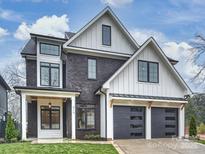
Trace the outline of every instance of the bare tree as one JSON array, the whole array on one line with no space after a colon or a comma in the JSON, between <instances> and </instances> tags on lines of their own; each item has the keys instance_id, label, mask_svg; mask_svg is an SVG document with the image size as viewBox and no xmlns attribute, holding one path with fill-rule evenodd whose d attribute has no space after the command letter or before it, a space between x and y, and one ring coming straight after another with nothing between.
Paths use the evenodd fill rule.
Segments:
<instances>
[{"instance_id":1,"label":"bare tree","mask_svg":"<svg viewBox=\"0 0 205 154\"><path fill-rule=\"evenodd\" d=\"M25 85L26 78L25 73L25 66L24 61L16 61L18 62L11 63L6 66L1 73L4 78L8 84L10 86L11 90L8 95L8 107L9 111L13 114L14 118L18 121L20 120L20 98L15 92L13 88L15 86L21 86Z\"/></svg>"},{"instance_id":2,"label":"bare tree","mask_svg":"<svg viewBox=\"0 0 205 154\"><path fill-rule=\"evenodd\" d=\"M205 79L205 37L203 35L199 34L197 35L196 35L194 40L191 43L191 44L193 47L191 58L190 61L191 59L193 64L194 63L197 67L198 68L196 73L192 79L192 81L198 81L198 83L205 85L204 83Z\"/></svg>"}]
</instances>

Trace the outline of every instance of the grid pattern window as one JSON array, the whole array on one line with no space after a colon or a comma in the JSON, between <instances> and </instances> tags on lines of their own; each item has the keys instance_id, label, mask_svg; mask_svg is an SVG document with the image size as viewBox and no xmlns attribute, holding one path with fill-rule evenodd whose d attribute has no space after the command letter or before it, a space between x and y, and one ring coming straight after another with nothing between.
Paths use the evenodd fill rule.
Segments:
<instances>
[{"instance_id":1,"label":"grid pattern window","mask_svg":"<svg viewBox=\"0 0 205 154\"><path fill-rule=\"evenodd\" d=\"M138 71L139 75L139 81L148 82L148 66L147 68L148 64L148 63L143 61L139 61L138 66L139 64L139 73Z\"/></svg>"},{"instance_id":2,"label":"grid pattern window","mask_svg":"<svg viewBox=\"0 0 205 154\"><path fill-rule=\"evenodd\" d=\"M60 107L58 106L53 106L49 108L49 106L41 106L41 129L60 129Z\"/></svg>"},{"instance_id":3,"label":"grid pattern window","mask_svg":"<svg viewBox=\"0 0 205 154\"><path fill-rule=\"evenodd\" d=\"M96 59L88 59L88 79L96 79L96 68L97 70L96 65Z\"/></svg>"},{"instance_id":4,"label":"grid pattern window","mask_svg":"<svg viewBox=\"0 0 205 154\"><path fill-rule=\"evenodd\" d=\"M49 63L41 62L40 65L40 82L41 86L46 86L59 87L60 84L59 83L60 79L59 81L60 78L59 75L60 77L59 69L60 65L58 64Z\"/></svg>"},{"instance_id":5,"label":"grid pattern window","mask_svg":"<svg viewBox=\"0 0 205 154\"><path fill-rule=\"evenodd\" d=\"M102 44L104 45L111 46L111 26L106 25L102 25Z\"/></svg>"},{"instance_id":6,"label":"grid pattern window","mask_svg":"<svg viewBox=\"0 0 205 154\"><path fill-rule=\"evenodd\" d=\"M159 64L156 62L143 61L139 60L138 63L138 81L142 82L146 82L157 83L159 82Z\"/></svg>"},{"instance_id":7,"label":"grid pattern window","mask_svg":"<svg viewBox=\"0 0 205 154\"><path fill-rule=\"evenodd\" d=\"M40 53L43 54L52 55L59 56L59 48L60 50L59 45L56 45L44 43L40 43Z\"/></svg>"},{"instance_id":8,"label":"grid pattern window","mask_svg":"<svg viewBox=\"0 0 205 154\"><path fill-rule=\"evenodd\" d=\"M95 129L95 105L78 105L77 108L77 128L80 129Z\"/></svg>"}]
</instances>

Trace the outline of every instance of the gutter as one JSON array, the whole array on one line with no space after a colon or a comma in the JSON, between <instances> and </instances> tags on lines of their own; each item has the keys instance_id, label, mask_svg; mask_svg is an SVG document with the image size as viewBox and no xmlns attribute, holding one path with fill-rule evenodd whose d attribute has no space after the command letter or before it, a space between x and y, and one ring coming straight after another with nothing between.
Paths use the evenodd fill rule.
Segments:
<instances>
[{"instance_id":1,"label":"gutter","mask_svg":"<svg viewBox=\"0 0 205 154\"><path fill-rule=\"evenodd\" d=\"M106 93L102 91L102 86L99 91L103 94L104 94L105 98L105 138L107 141L107 94Z\"/></svg>"}]
</instances>

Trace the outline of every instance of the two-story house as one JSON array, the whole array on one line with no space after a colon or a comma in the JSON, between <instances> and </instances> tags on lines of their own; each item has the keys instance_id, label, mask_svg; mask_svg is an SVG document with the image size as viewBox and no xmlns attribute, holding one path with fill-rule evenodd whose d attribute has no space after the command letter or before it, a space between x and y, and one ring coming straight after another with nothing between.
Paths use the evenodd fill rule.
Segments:
<instances>
[{"instance_id":1,"label":"two-story house","mask_svg":"<svg viewBox=\"0 0 205 154\"><path fill-rule=\"evenodd\" d=\"M65 32L65 38L61 38L36 34L30 34L31 38L26 45L21 53L26 62L27 86L23 87L15 87L16 91L21 95L21 107L22 139L32 138L61 138L66 137L74 139L79 138L83 138L86 134L93 133L100 134L102 138L109 139L128 138L144 138L149 139L175 136L180 137L184 137L184 105L187 103L186 96L192 92L174 67L177 61L167 57L154 39L150 38L140 46L134 39L109 7L107 7L96 16L81 29L77 33Z\"/></svg>"},{"instance_id":2,"label":"two-story house","mask_svg":"<svg viewBox=\"0 0 205 154\"><path fill-rule=\"evenodd\" d=\"M8 92L10 89L10 88L6 82L0 74L0 138L4 138L5 127L5 123L6 117L5 118L7 111L8 113Z\"/></svg>"}]
</instances>

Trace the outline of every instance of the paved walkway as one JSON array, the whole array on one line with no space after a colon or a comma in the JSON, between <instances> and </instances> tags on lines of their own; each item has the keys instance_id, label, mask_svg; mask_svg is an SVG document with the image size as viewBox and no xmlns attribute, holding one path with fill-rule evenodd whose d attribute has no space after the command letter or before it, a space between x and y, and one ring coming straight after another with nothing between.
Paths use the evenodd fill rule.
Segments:
<instances>
[{"instance_id":1,"label":"paved walkway","mask_svg":"<svg viewBox=\"0 0 205 154\"><path fill-rule=\"evenodd\" d=\"M115 144L125 153L128 154L205 154L205 145L203 145L193 142L187 140L171 139L156 139L148 140L140 139L136 139L134 140L115 140L114 143Z\"/></svg>"}]
</instances>

